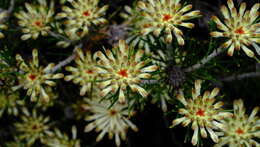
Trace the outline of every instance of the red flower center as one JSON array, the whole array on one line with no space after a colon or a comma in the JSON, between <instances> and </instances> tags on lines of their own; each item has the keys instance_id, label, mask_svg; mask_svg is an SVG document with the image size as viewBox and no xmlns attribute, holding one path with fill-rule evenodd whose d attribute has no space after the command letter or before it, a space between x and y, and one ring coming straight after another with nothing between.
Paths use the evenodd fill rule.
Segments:
<instances>
[{"instance_id":1,"label":"red flower center","mask_svg":"<svg viewBox=\"0 0 260 147\"><path fill-rule=\"evenodd\" d=\"M89 16L90 15L89 11L84 11L83 14L85 16Z\"/></svg>"},{"instance_id":2,"label":"red flower center","mask_svg":"<svg viewBox=\"0 0 260 147\"><path fill-rule=\"evenodd\" d=\"M201 109L199 109L196 113L197 116L201 116L201 117L205 115L205 113L204 115L205 111Z\"/></svg>"},{"instance_id":3,"label":"red flower center","mask_svg":"<svg viewBox=\"0 0 260 147\"><path fill-rule=\"evenodd\" d=\"M172 17L172 16L168 14L164 14L163 17L163 21L167 21L171 19Z\"/></svg>"},{"instance_id":4,"label":"red flower center","mask_svg":"<svg viewBox=\"0 0 260 147\"><path fill-rule=\"evenodd\" d=\"M148 28L152 26L151 24L146 24L145 23L144 28Z\"/></svg>"},{"instance_id":5,"label":"red flower center","mask_svg":"<svg viewBox=\"0 0 260 147\"><path fill-rule=\"evenodd\" d=\"M244 133L245 132L241 129L239 127L236 131L236 133L240 135Z\"/></svg>"},{"instance_id":6,"label":"red flower center","mask_svg":"<svg viewBox=\"0 0 260 147\"><path fill-rule=\"evenodd\" d=\"M236 31L235 29L235 33L240 34L244 34L245 32L243 29L243 27L238 28Z\"/></svg>"},{"instance_id":7,"label":"red flower center","mask_svg":"<svg viewBox=\"0 0 260 147\"><path fill-rule=\"evenodd\" d=\"M40 21L35 21L34 24L39 27L41 27L42 26L42 22Z\"/></svg>"},{"instance_id":8,"label":"red flower center","mask_svg":"<svg viewBox=\"0 0 260 147\"><path fill-rule=\"evenodd\" d=\"M37 126L36 124L32 126L32 129L35 130L39 127Z\"/></svg>"},{"instance_id":9,"label":"red flower center","mask_svg":"<svg viewBox=\"0 0 260 147\"><path fill-rule=\"evenodd\" d=\"M122 69L117 73L123 77L128 77L128 74L126 69Z\"/></svg>"},{"instance_id":10,"label":"red flower center","mask_svg":"<svg viewBox=\"0 0 260 147\"><path fill-rule=\"evenodd\" d=\"M30 74L29 77L32 81L36 79L36 75Z\"/></svg>"},{"instance_id":11,"label":"red flower center","mask_svg":"<svg viewBox=\"0 0 260 147\"><path fill-rule=\"evenodd\" d=\"M117 112L117 111L112 109L111 111L110 109L110 115L112 116L116 114Z\"/></svg>"},{"instance_id":12,"label":"red flower center","mask_svg":"<svg viewBox=\"0 0 260 147\"><path fill-rule=\"evenodd\" d=\"M94 73L93 70L89 69L84 72L88 74L93 74Z\"/></svg>"}]
</instances>

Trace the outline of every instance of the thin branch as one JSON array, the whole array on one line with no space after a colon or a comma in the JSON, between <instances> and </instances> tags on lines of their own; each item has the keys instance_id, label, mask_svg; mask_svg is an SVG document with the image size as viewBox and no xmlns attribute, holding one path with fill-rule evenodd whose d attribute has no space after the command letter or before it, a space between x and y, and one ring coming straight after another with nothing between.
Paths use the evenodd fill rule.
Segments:
<instances>
[{"instance_id":1,"label":"thin branch","mask_svg":"<svg viewBox=\"0 0 260 147\"><path fill-rule=\"evenodd\" d=\"M233 75L222 79L220 80L224 82L225 81L226 81L241 80L247 78L260 77L260 72L248 72L250 73L246 73L238 75Z\"/></svg>"},{"instance_id":2,"label":"thin branch","mask_svg":"<svg viewBox=\"0 0 260 147\"><path fill-rule=\"evenodd\" d=\"M208 56L204 58L196 64L192 66L185 69L183 70L186 72L191 72L200 68L201 68L207 63L214 58L222 53L225 49L224 49L221 47L215 50Z\"/></svg>"},{"instance_id":3,"label":"thin branch","mask_svg":"<svg viewBox=\"0 0 260 147\"><path fill-rule=\"evenodd\" d=\"M74 60L76 56L76 50L77 48L81 48L82 47L82 43L81 43L75 47L73 51L72 55L71 55L64 60L58 63L50 72L53 73L60 69L61 68L65 66Z\"/></svg>"},{"instance_id":4,"label":"thin branch","mask_svg":"<svg viewBox=\"0 0 260 147\"><path fill-rule=\"evenodd\" d=\"M12 12L14 8L15 4L15 0L11 0L10 3L10 5L8 9L7 10L1 9L0 8L0 13L6 13L6 16L1 19L0 18L0 23L3 23L9 19Z\"/></svg>"},{"instance_id":5,"label":"thin branch","mask_svg":"<svg viewBox=\"0 0 260 147\"><path fill-rule=\"evenodd\" d=\"M48 34L51 34L49 35L55 38L64 40L64 41L72 43L73 41L70 40L62 35L56 33L51 31L48 31Z\"/></svg>"},{"instance_id":6,"label":"thin branch","mask_svg":"<svg viewBox=\"0 0 260 147\"><path fill-rule=\"evenodd\" d=\"M141 80L141 84L155 84L159 82L158 80L150 79L143 79L145 80Z\"/></svg>"},{"instance_id":7,"label":"thin branch","mask_svg":"<svg viewBox=\"0 0 260 147\"><path fill-rule=\"evenodd\" d=\"M8 15L9 15L9 17L12 12L14 8L15 4L15 0L11 0L10 5L7 11Z\"/></svg>"}]
</instances>

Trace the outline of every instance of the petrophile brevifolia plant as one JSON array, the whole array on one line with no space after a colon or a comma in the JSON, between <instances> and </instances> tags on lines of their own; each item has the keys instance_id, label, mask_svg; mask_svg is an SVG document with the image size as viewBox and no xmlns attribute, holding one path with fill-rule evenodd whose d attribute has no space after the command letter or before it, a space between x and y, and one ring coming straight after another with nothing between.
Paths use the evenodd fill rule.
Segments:
<instances>
[{"instance_id":1,"label":"petrophile brevifolia plant","mask_svg":"<svg viewBox=\"0 0 260 147\"><path fill-rule=\"evenodd\" d=\"M72 0L0 0L0 147L115 147L141 147L145 146L160 147L260 147L260 121L259 117L260 89L260 19L259 14L260 4L259 0L217 0L213 1L201 0Z\"/></svg>"}]
</instances>

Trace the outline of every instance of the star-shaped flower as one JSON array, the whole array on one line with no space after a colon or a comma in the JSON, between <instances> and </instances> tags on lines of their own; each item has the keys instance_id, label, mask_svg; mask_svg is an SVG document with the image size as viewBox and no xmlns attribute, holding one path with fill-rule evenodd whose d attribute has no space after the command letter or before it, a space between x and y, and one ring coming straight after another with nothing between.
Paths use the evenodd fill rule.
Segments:
<instances>
[{"instance_id":1,"label":"star-shaped flower","mask_svg":"<svg viewBox=\"0 0 260 147\"><path fill-rule=\"evenodd\" d=\"M26 40L30 38L37 39L40 34L44 36L48 35L48 31L51 29L50 24L52 21L54 13L54 2L52 1L50 2L50 6L48 6L46 0L38 0L38 4L33 4L25 3L25 6L27 11L23 11L23 10L18 13L15 14L15 16L19 19L18 23L22 28L22 32L25 33L21 38L22 40Z\"/></svg>"},{"instance_id":2,"label":"star-shaped flower","mask_svg":"<svg viewBox=\"0 0 260 147\"><path fill-rule=\"evenodd\" d=\"M221 9L220 9L224 17L224 24L218 17L214 16L212 17L213 21L217 24L217 28L222 31L219 31L211 32L211 36L214 37L223 37L229 39L223 45L224 48L228 48L228 52L227 52L229 56L233 56L234 50L238 50L242 49L246 54L246 55L250 57L254 57L254 52L248 48L248 47L252 45L255 49L255 50L259 56L260 54L260 49L258 45L256 44L260 43L260 35L259 31L260 24L256 21L259 16L259 12L258 10L260 6L260 4L256 3L251 9L252 10L246 10L246 3L242 3L240 6L239 10L236 9L232 0L227 0L228 8L226 6L222 6Z\"/></svg>"},{"instance_id":3,"label":"star-shaped flower","mask_svg":"<svg viewBox=\"0 0 260 147\"><path fill-rule=\"evenodd\" d=\"M103 18L108 7L108 5L106 5L100 8L98 6L99 0L73 0L75 1L70 1L72 8L67 6L63 6L62 8L63 12L59 13L58 13L56 18L60 19L62 18L66 19L65 24L67 27L67 32L69 32L69 34L74 34L76 33L81 35L79 36L84 36L89 32L89 28L92 24L97 25L98 25L102 24L106 22L106 18Z\"/></svg>"},{"instance_id":4,"label":"star-shaped flower","mask_svg":"<svg viewBox=\"0 0 260 147\"><path fill-rule=\"evenodd\" d=\"M45 68L39 65L38 54L38 50L34 49L32 53L33 56L33 60L27 64L25 62L19 54L16 55L17 64L19 67L22 73L18 77L19 81L19 85L12 88L15 90L21 87L25 88L23 89L28 89L27 91L27 95L31 97L31 101L36 101L37 97L45 99L43 100L47 102L48 102L50 98L47 92L46 91L46 87L56 86L55 85L57 84L52 80L57 79L62 79L64 75L62 73L54 74L50 72L51 70L55 65L52 63L48 64Z\"/></svg>"},{"instance_id":5,"label":"star-shaped flower","mask_svg":"<svg viewBox=\"0 0 260 147\"><path fill-rule=\"evenodd\" d=\"M214 131L214 129L219 129L219 125L221 120L225 118L233 116L232 115L232 114L228 112L224 112L221 107L223 106L223 102L219 101L220 102L215 102L216 100L215 98L219 92L219 88L214 88L211 92L207 91L204 92L203 96L199 95L201 94L200 89L201 91L201 80L196 80L195 83L195 89L192 89L192 99L185 99L183 93L181 92L177 97L177 98L184 106L184 108L180 108L179 110L179 114L184 115L180 118L178 118L172 121L173 127L181 123L185 127L189 125L190 123L192 124L192 128L194 131L192 138L192 144L195 145L198 143L199 133L203 138L207 138L207 132L208 132L213 141L217 143L219 140L217 135Z\"/></svg>"},{"instance_id":6,"label":"star-shaped flower","mask_svg":"<svg viewBox=\"0 0 260 147\"><path fill-rule=\"evenodd\" d=\"M142 79L148 79L152 77L150 73L156 71L158 67L155 65L146 66L149 61L148 60L141 60L144 54L144 50L139 50L135 51L133 48L129 48L125 41L121 40L119 42L119 47L114 48L111 50L106 49L105 54L99 51L93 55L100 59L98 62L100 66L101 74L103 80L100 84L100 86L103 90L101 92L101 96L106 96L109 92L116 93L119 89L119 101L124 103L125 99L125 92L128 85L132 91L137 92L143 97L147 97L148 94L144 88L139 85Z\"/></svg>"},{"instance_id":7,"label":"star-shaped flower","mask_svg":"<svg viewBox=\"0 0 260 147\"><path fill-rule=\"evenodd\" d=\"M214 146L217 147L221 147L226 145L227 144L231 147L245 147L245 146L249 147L254 146L259 147L260 143L256 140L260 138L260 119L255 115L259 112L259 107L255 107L249 116L246 114L243 102L240 98L240 100L235 100L233 105L234 111L234 116L230 118L231 117L228 117L224 120L222 121L221 128L221 135L219 143Z\"/></svg>"},{"instance_id":8,"label":"star-shaped flower","mask_svg":"<svg viewBox=\"0 0 260 147\"><path fill-rule=\"evenodd\" d=\"M146 2L140 1L138 2L138 6L142 11L141 15L143 16L145 23L143 24L143 28L142 32L143 34L147 34L151 32L156 36L159 36L162 31L165 35L165 39L168 43L172 42L173 36L175 36L179 45L184 45L183 33L182 32L179 28L180 27L193 28L195 24L186 21L200 16L200 12L196 10L196 11L187 12L192 9L192 5L188 5L184 6L183 7L179 0L149 0Z\"/></svg>"}]
</instances>

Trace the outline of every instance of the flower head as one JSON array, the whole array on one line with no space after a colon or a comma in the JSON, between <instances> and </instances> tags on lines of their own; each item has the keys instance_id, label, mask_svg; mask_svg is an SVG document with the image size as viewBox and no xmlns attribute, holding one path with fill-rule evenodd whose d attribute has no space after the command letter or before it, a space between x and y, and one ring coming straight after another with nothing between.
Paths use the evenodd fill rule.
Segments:
<instances>
[{"instance_id":1,"label":"flower head","mask_svg":"<svg viewBox=\"0 0 260 147\"><path fill-rule=\"evenodd\" d=\"M85 131L88 132L94 129L95 127L97 132L101 132L96 139L96 141L100 141L104 136L107 132L111 140L115 135L115 141L117 146L120 146L120 139L121 137L124 141L126 138L126 133L128 128L130 128L135 131L139 130L137 128L127 117L129 114L129 112L127 108L127 105L123 104L116 103L112 105L110 101L108 100L102 100L97 98L95 99L90 100L88 99L87 101L89 105L87 109L91 111L93 114L87 117L86 120L89 121L93 121L85 127Z\"/></svg>"},{"instance_id":2,"label":"flower head","mask_svg":"<svg viewBox=\"0 0 260 147\"><path fill-rule=\"evenodd\" d=\"M62 7L63 12L57 14L57 19L64 18L66 19L65 24L71 33L71 34L80 33L80 36L84 36L85 35L89 32L89 28L92 24L97 25L101 24L106 22L106 19L103 18L103 14L104 16L107 9L109 7L106 5L100 8L98 6L99 0L75 0L70 2L72 6L72 8L65 6Z\"/></svg>"},{"instance_id":3,"label":"flower head","mask_svg":"<svg viewBox=\"0 0 260 147\"><path fill-rule=\"evenodd\" d=\"M49 117L45 117L41 115L39 117L35 109L30 114L28 110L24 108L23 110L24 114L25 115L21 116L22 122L15 123L15 126L19 134L18 138L20 139L18 140L25 140L29 146L33 144L37 140L41 140L48 136L53 136L53 132L52 132L49 130L50 126L48 123L50 119Z\"/></svg>"},{"instance_id":4,"label":"flower head","mask_svg":"<svg viewBox=\"0 0 260 147\"><path fill-rule=\"evenodd\" d=\"M4 23L3 25L3 21L7 15L7 12L5 11L1 12L0 13L0 39L5 37L3 33L2 34L1 30L6 30L7 28L7 27Z\"/></svg>"},{"instance_id":5,"label":"flower head","mask_svg":"<svg viewBox=\"0 0 260 147\"><path fill-rule=\"evenodd\" d=\"M54 136L48 137L47 138L43 140L43 144L47 145L49 147L80 147L80 140L77 139L77 130L75 126L73 126L72 129L72 139L70 139L68 135L64 133L62 133L59 129L55 128L54 132Z\"/></svg>"},{"instance_id":6,"label":"flower head","mask_svg":"<svg viewBox=\"0 0 260 147\"><path fill-rule=\"evenodd\" d=\"M222 6L221 9L220 9L224 17L224 23L219 20L219 18L215 16L212 17L213 21L217 24L217 28L222 31L219 31L211 32L211 36L216 37L223 37L228 38L228 42L227 40L223 45L224 48L228 48L228 52L227 52L229 56L233 56L234 50L238 50L242 49L246 54L246 55L250 57L254 57L254 52L247 47L251 45L255 48L255 49L259 56L260 54L260 49L257 43L260 43L260 35L259 30L260 24L256 22L257 19L259 15L258 8L259 10L260 4L258 3L257 3L252 7L250 11L248 9L246 12L246 3L242 3L240 6L239 10L236 9L232 0L228 0L227 3L228 5L228 9L226 6Z\"/></svg>"},{"instance_id":7,"label":"flower head","mask_svg":"<svg viewBox=\"0 0 260 147\"><path fill-rule=\"evenodd\" d=\"M225 119L222 123L221 128L222 135L218 144L214 145L217 147L225 146L227 144L230 146L238 147L242 147L249 146L247 147L256 146L256 147L260 146L260 142L255 141L260 138L260 119L256 115L259 110L259 107L255 107L249 116L245 114L245 110L244 105L242 100L241 99L239 100L235 100L233 105L234 111L234 116L230 118Z\"/></svg>"},{"instance_id":8,"label":"flower head","mask_svg":"<svg viewBox=\"0 0 260 147\"><path fill-rule=\"evenodd\" d=\"M18 23L22 28L22 32L25 33L21 38L22 40L26 40L30 38L37 39L40 34L44 36L45 36L49 33L47 32L50 31L51 27L49 26L53 18L52 18L54 14L54 3L52 0L49 7L48 6L46 0L38 0L38 4L33 4L25 3L25 5L27 12L25 11L20 11L20 12L15 14L18 19L19 19Z\"/></svg>"},{"instance_id":9,"label":"flower head","mask_svg":"<svg viewBox=\"0 0 260 147\"><path fill-rule=\"evenodd\" d=\"M33 56L33 60L27 64L25 62L19 54L16 55L16 57L17 63L20 69L23 74L20 74L18 78L20 84L12 88L15 90L21 87L24 87L24 89L28 89L27 91L27 95L31 97L31 101L35 101L38 96L39 96L40 100L42 97L45 101L49 101L50 98L48 94L45 89L47 88L45 87L55 86L56 83L52 80L56 79L60 79L63 78L63 74L59 73L58 74L54 74L50 73L51 70L54 66L53 62L46 66L45 68L39 65L38 54L38 50L34 49L32 53Z\"/></svg>"},{"instance_id":10,"label":"flower head","mask_svg":"<svg viewBox=\"0 0 260 147\"><path fill-rule=\"evenodd\" d=\"M142 11L141 15L143 16L145 23L144 23L142 32L143 34L147 34L151 32L156 36L160 36L158 35L162 32L166 33L165 34L165 39L167 43L172 42L173 35L176 37L179 45L184 45L183 33L182 32L178 27L182 26L183 27L190 28L194 28L194 23L184 22L195 17L201 16L199 11L195 11L187 12L192 9L192 5L182 6L182 5L179 0L150 0L147 2L138 1L138 6Z\"/></svg>"},{"instance_id":11,"label":"flower head","mask_svg":"<svg viewBox=\"0 0 260 147\"><path fill-rule=\"evenodd\" d=\"M124 93L128 85L132 91L137 92L145 98L148 94L139 84L141 83L141 79L146 79L151 78L150 72L156 71L158 67L154 65L146 66L148 60L143 61L142 59L144 52L143 50L139 50L136 52L131 48L129 48L125 41L121 40L119 42L119 47L112 49L112 51L107 49L104 54L100 51L96 52L94 56L101 58L98 62L102 70L101 75L104 81L100 83L100 87L104 90L101 91L101 96L106 96L109 92L116 93L119 89L119 102L125 102L125 97Z\"/></svg>"},{"instance_id":12,"label":"flower head","mask_svg":"<svg viewBox=\"0 0 260 147\"><path fill-rule=\"evenodd\" d=\"M0 91L0 118L5 111L10 115L12 115L10 114L17 116L19 112L19 109L18 108L24 105L24 102L21 100L19 100L19 94L18 92L14 92L10 90L2 89Z\"/></svg>"},{"instance_id":13,"label":"flower head","mask_svg":"<svg viewBox=\"0 0 260 147\"><path fill-rule=\"evenodd\" d=\"M85 95L86 92L91 90L92 83L97 79L99 72L99 68L97 68L95 60L93 59L90 51L87 51L85 55L81 49L77 49L77 56L75 60L76 64L76 67L68 66L66 68L67 71L72 72L72 75L69 75L65 77L65 80L68 81L73 80L74 84L79 83L82 87L80 91L80 95Z\"/></svg>"},{"instance_id":14,"label":"flower head","mask_svg":"<svg viewBox=\"0 0 260 147\"><path fill-rule=\"evenodd\" d=\"M218 129L220 123L218 122L225 118L226 117L231 117L232 115L231 113L227 112L223 112L221 108L223 106L223 102L219 102L215 103L215 98L220 90L218 88L214 88L211 93L208 91L204 92L203 96L200 95L201 85L201 81L196 79L195 84L195 89L192 89L192 99L185 99L183 93L180 93L177 97L178 100L183 104L185 108L183 108L179 109L179 114L183 115L183 117L173 120L173 126L175 126L181 123L185 127L192 123L192 128L194 131L194 133L192 137L192 144L195 145L197 144L199 135L199 130L202 137L205 138L207 137L207 131L210 135L210 136L214 142L218 142L218 137L214 131L213 129Z\"/></svg>"}]
</instances>

